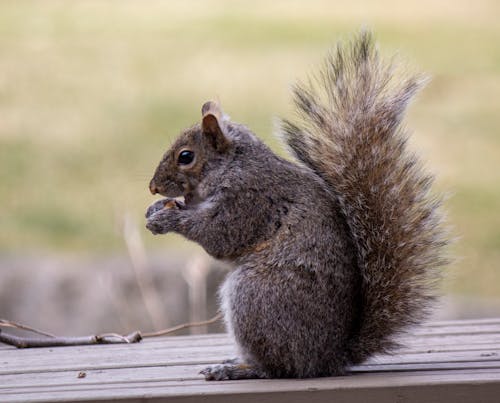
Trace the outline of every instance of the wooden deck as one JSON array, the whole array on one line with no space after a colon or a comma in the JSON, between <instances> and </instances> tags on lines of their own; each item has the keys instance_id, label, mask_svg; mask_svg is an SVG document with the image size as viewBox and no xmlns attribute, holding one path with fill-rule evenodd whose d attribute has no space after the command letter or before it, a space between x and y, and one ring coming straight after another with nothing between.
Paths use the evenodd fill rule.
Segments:
<instances>
[{"instance_id":1,"label":"wooden deck","mask_svg":"<svg viewBox=\"0 0 500 403\"><path fill-rule=\"evenodd\" d=\"M118 345L29 349L19 349L0 344L0 402L65 402L74 401L115 402L119 401L136 402L309 402L446 402L500 402L500 319L469 320L432 323L417 329L403 339L407 346L393 355L376 357L364 365L355 367L350 376L301 380L259 380L207 382L197 373L205 366L233 356L234 350L225 334L155 338L131 345Z\"/></svg>"}]
</instances>

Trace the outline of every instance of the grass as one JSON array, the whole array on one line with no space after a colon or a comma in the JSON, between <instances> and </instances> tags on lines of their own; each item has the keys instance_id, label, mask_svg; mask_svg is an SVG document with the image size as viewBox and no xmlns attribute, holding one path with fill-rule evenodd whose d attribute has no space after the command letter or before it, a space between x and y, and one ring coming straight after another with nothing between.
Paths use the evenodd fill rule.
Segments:
<instances>
[{"instance_id":1,"label":"grass","mask_svg":"<svg viewBox=\"0 0 500 403\"><path fill-rule=\"evenodd\" d=\"M280 145L271 135L274 117L290 115L289 85L316 66L331 44L366 25L375 31L383 54L398 52L411 64L431 74L434 78L411 108L407 124L414 130L413 146L421 151L438 175L437 189L453 194L447 204L450 220L460 238L454 250L460 259L453 266L447 288L454 293L500 295L500 113L500 26L496 21L500 8L496 1L424 1L361 3L320 1L228 1L83 1L26 1L0 2L0 252L12 254L35 250L93 253L124 250L119 231L121 214L129 212L141 223L144 209L152 200L146 185L163 151L182 128L197 121L203 101L217 97L234 120L244 122L277 151ZM180 243L175 237L153 238L144 230L143 234L150 249Z\"/></svg>"}]
</instances>

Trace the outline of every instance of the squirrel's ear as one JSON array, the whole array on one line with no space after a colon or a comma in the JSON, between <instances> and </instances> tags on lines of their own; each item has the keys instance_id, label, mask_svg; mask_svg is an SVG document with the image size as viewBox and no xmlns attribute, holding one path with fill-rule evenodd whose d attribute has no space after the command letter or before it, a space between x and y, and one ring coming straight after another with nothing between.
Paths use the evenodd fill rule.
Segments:
<instances>
[{"instance_id":1,"label":"squirrel's ear","mask_svg":"<svg viewBox=\"0 0 500 403\"><path fill-rule=\"evenodd\" d=\"M207 101L202 107L202 130L205 135L209 136L215 148L219 151L225 151L230 144L229 138L225 135L225 131L223 119L223 113L218 104L213 101Z\"/></svg>"}]
</instances>

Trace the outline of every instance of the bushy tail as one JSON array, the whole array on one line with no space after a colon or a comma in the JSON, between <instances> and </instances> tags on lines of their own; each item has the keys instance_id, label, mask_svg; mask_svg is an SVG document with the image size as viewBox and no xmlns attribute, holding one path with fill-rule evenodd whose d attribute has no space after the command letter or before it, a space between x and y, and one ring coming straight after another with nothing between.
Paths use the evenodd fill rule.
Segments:
<instances>
[{"instance_id":1,"label":"bushy tail","mask_svg":"<svg viewBox=\"0 0 500 403\"><path fill-rule=\"evenodd\" d=\"M331 187L338 200L357 247L357 262L361 272L362 284L361 288L362 310L358 326L350 343L350 356L353 363L360 362L373 353L386 351L394 347L393 336L407 326L423 319L433 295L433 287L439 277L439 267L446 263L442 253L446 238L438 208L440 201L429 193L433 177L424 172L418 158L406 150L407 135L401 125L402 116L409 101L424 81L417 76L397 77L395 65L381 62L369 33L362 33L348 45L340 45L328 58L321 75L307 85L294 88L294 100L298 110L300 123L283 122L283 132L285 139L295 156L322 177Z\"/></svg>"}]
</instances>

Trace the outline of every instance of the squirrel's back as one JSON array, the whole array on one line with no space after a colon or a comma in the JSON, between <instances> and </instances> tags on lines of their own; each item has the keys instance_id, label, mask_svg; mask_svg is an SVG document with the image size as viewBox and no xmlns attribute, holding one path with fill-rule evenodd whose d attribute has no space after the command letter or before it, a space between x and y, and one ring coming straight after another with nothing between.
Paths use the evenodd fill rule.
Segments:
<instances>
[{"instance_id":1,"label":"squirrel's back","mask_svg":"<svg viewBox=\"0 0 500 403\"><path fill-rule=\"evenodd\" d=\"M434 296L434 286L439 276L438 268L444 264L443 247L446 243L439 206L439 199L429 193L433 178L423 170L422 165L415 155L406 150L407 135L400 124L407 105L424 80L417 76L397 76L394 64L384 64L379 57L369 33L362 33L351 43L339 46L330 56L317 80L307 86L295 86L294 99L299 115L299 123L284 121L282 128L285 140L296 157L325 181L335 195L355 244L357 265L361 275L361 310L349 346L349 358L352 363L360 362L372 354L386 351L394 346L393 336L406 327L423 319Z\"/></svg>"}]
</instances>

